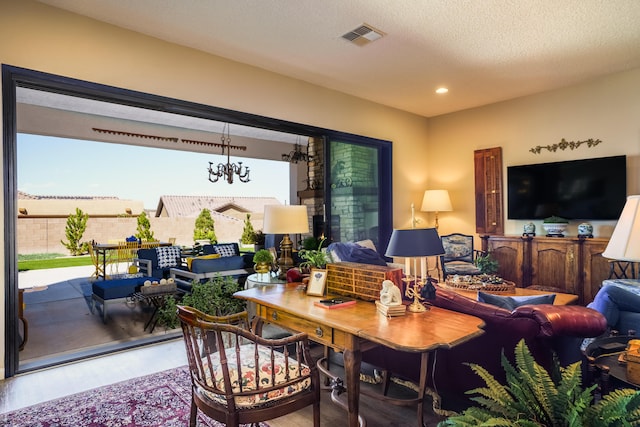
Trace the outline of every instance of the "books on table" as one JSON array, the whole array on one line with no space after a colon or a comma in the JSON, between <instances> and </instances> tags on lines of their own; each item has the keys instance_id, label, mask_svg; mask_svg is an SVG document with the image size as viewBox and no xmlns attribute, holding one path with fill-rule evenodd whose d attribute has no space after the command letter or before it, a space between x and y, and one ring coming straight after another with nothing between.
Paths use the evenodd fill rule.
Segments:
<instances>
[{"instance_id":1,"label":"books on table","mask_svg":"<svg viewBox=\"0 0 640 427\"><path fill-rule=\"evenodd\" d=\"M378 299L375 302L378 312L386 316L390 317L403 316L406 312L406 307L404 304L396 305L392 305L390 306L382 304Z\"/></svg>"}]
</instances>

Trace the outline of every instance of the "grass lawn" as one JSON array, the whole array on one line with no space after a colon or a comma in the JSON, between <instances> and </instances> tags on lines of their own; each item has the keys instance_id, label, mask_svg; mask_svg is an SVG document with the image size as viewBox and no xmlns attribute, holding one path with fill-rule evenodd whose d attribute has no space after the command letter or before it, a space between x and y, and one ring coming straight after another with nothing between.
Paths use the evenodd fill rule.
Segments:
<instances>
[{"instance_id":1,"label":"grass lawn","mask_svg":"<svg viewBox=\"0 0 640 427\"><path fill-rule=\"evenodd\" d=\"M71 257L59 254L35 254L31 255L18 255L18 270L22 271L68 267L92 265L92 261L89 255Z\"/></svg>"}]
</instances>

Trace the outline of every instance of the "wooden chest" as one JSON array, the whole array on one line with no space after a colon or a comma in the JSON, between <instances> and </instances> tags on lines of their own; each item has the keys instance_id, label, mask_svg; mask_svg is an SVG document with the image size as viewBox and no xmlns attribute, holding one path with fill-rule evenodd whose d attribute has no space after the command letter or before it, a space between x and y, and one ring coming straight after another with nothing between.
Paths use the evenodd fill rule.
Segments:
<instances>
[{"instance_id":1,"label":"wooden chest","mask_svg":"<svg viewBox=\"0 0 640 427\"><path fill-rule=\"evenodd\" d=\"M627 363L627 379L631 382L635 384L640 384L640 340L636 339L628 342L626 357Z\"/></svg>"},{"instance_id":2,"label":"wooden chest","mask_svg":"<svg viewBox=\"0 0 640 427\"><path fill-rule=\"evenodd\" d=\"M378 300L383 280L390 280L404 292L404 285L402 279L402 269L398 268L357 263L345 262L327 264L327 290L328 294L335 294L347 296L370 301Z\"/></svg>"}]
</instances>

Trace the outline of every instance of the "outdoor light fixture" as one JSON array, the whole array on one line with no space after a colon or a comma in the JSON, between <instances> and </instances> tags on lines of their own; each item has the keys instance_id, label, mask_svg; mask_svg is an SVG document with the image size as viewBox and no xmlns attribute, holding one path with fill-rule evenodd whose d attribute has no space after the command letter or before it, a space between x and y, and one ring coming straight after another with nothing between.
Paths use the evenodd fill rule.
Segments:
<instances>
[{"instance_id":1,"label":"outdoor light fixture","mask_svg":"<svg viewBox=\"0 0 640 427\"><path fill-rule=\"evenodd\" d=\"M418 274L417 259L432 256L436 256L444 254L444 249L440 238L435 228L418 229L413 228L411 229L394 229L389 242L385 256L393 257L403 257L407 259L405 275L407 277L403 280L407 283L405 294L408 298L413 298L413 303L407 308L411 312L422 312L427 310L420 300L425 299L427 294L435 292L432 281L436 281L427 274L423 265L421 278ZM411 277L409 260L413 260L413 277Z\"/></svg>"},{"instance_id":2,"label":"outdoor light fixture","mask_svg":"<svg viewBox=\"0 0 640 427\"><path fill-rule=\"evenodd\" d=\"M282 154L282 160L292 163L296 163L296 164L300 161L308 162L312 161L312 156L302 150L302 145L297 141L293 149L290 153L286 154Z\"/></svg>"},{"instance_id":3,"label":"outdoor light fixture","mask_svg":"<svg viewBox=\"0 0 640 427\"><path fill-rule=\"evenodd\" d=\"M234 180L234 175L236 175L241 182L245 183L250 181L249 174L249 168L242 165L242 161L237 164L230 162L230 156L231 142L229 130L229 123L225 123L221 136L222 146L222 152L223 156L226 148L227 153L227 164L219 163L216 170L213 169L213 163L209 161L209 181L215 183L221 178L222 178L230 184L232 184ZM225 128L226 130L226 138L225 135Z\"/></svg>"},{"instance_id":4,"label":"outdoor light fixture","mask_svg":"<svg viewBox=\"0 0 640 427\"><path fill-rule=\"evenodd\" d=\"M285 234L280 244L280 256L278 260L278 264L280 271L280 278L286 278L287 271L294 266L292 255L293 244L288 234L300 234L309 232L309 224L307 207L303 205L265 205L264 209L263 232L267 234Z\"/></svg>"}]
</instances>

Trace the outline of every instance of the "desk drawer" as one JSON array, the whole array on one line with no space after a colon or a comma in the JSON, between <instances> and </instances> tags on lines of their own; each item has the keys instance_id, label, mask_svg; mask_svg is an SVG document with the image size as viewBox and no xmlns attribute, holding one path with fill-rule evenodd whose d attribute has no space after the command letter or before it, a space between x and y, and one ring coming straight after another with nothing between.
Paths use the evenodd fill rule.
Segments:
<instances>
[{"instance_id":1,"label":"desk drawer","mask_svg":"<svg viewBox=\"0 0 640 427\"><path fill-rule=\"evenodd\" d=\"M300 318L289 313L264 306L260 308L260 315L266 322L276 324L290 330L298 332L304 332L308 334L309 339L324 345L335 347L339 349L346 349L348 345L350 334L315 322Z\"/></svg>"}]
</instances>

